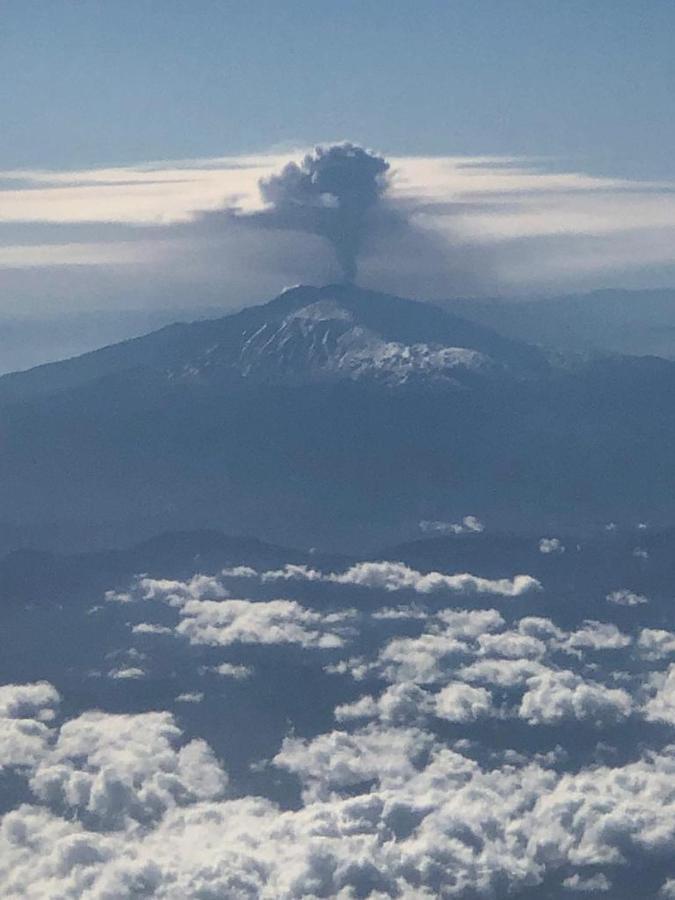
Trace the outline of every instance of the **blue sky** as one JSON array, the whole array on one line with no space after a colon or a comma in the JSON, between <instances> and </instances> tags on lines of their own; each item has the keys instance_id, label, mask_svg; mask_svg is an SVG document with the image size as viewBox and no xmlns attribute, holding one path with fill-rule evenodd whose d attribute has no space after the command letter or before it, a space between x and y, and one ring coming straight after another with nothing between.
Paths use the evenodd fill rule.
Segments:
<instances>
[{"instance_id":1,"label":"blue sky","mask_svg":"<svg viewBox=\"0 0 675 900\"><path fill-rule=\"evenodd\" d=\"M0 168L36 166L73 167L248 152L277 146L348 137L393 154L505 154L550 156L578 168L610 175L657 178L674 176L675 6L670 0L510 0L382 0L217 2L212 0L5 0L0 3L0 118Z\"/></svg>"}]
</instances>

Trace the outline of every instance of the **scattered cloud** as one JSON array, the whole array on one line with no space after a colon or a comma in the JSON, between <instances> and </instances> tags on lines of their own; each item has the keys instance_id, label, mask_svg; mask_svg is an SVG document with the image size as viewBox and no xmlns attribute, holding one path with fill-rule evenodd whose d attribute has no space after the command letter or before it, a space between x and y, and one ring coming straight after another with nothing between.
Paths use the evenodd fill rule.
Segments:
<instances>
[{"instance_id":1,"label":"scattered cloud","mask_svg":"<svg viewBox=\"0 0 675 900\"><path fill-rule=\"evenodd\" d=\"M607 602L622 606L635 606L645 604L649 602L647 597L636 592L626 589L619 589L609 593L606 597Z\"/></svg>"},{"instance_id":2,"label":"scattered cloud","mask_svg":"<svg viewBox=\"0 0 675 900\"><path fill-rule=\"evenodd\" d=\"M39 762L30 780L31 789L37 798L52 808L69 810L92 828L124 828L129 821L148 823L160 819L163 813L174 806L221 796L227 784L227 779L204 740L196 740L183 744L180 730L168 712L115 715L92 711L64 723L54 744Z\"/></svg>"},{"instance_id":3,"label":"scattered cloud","mask_svg":"<svg viewBox=\"0 0 675 900\"><path fill-rule=\"evenodd\" d=\"M612 883L604 874L599 873L585 877L576 872L575 874L563 880L562 885L566 890L584 893L599 893L608 891L612 888Z\"/></svg>"},{"instance_id":4,"label":"scattered cloud","mask_svg":"<svg viewBox=\"0 0 675 900\"><path fill-rule=\"evenodd\" d=\"M344 646L344 625L353 619L350 612L338 615L324 615L306 608L294 601L278 600L266 602L254 602L246 600L189 600L181 609L182 620L176 628L177 633L188 638L192 644L227 646L237 643L250 644L297 644L303 647L330 649Z\"/></svg>"},{"instance_id":5,"label":"scattered cloud","mask_svg":"<svg viewBox=\"0 0 675 900\"><path fill-rule=\"evenodd\" d=\"M218 675L225 677L232 678L236 680L243 680L249 678L253 673L253 669L248 666L229 663L222 663L211 668L210 671Z\"/></svg>"},{"instance_id":6,"label":"scattered cloud","mask_svg":"<svg viewBox=\"0 0 675 900\"><path fill-rule=\"evenodd\" d=\"M152 622L152 608L176 619L175 633L189 638L180 652L195 652L195 675L240 680L242 692L252 669L240 662L217 662L216 647L255 644L264 660L265 648L342 649L353 641L362 655L330 664L336 675L360 674L367 687L362 696L334 703L335 727L308 734L289 729L259 771L282 773L298 784L302 800L283 808L265 797L232 789L224 766L204 739L186 736L171 712L114 713L92 710L61 718L59 693L47 682L0 687L0 759L25 785L25 796L0 821L0 884L7 895L61 896L128 897L154 894L172 900L191 895L256 897L348 896L492 897L545 887L555 893L611 893L624 867L667 859L675 852L675 805L671 787L675 748L658 745L609 765L583 759L568 767L555 730L565 724L601 735L638 715L653 723L675 722L675 669L631 675L622 686L594 662L597 651L631 650L630 664L666 658L675 644L671 631L642 628L634 639L613 624L589 620L567 630L543 615L514 616L514 607L465 609L409 604L356 615L352 609L310 609L292 600L242 600L229 597L225 581L235 576L293 590L297 583L377 586L384 595L404 585L443 603L447 574L419 572L400 563L368 563L336 573L289 567L263 572L248 570L176 581L142 577L119 596L110 595L108 611L124 621L139 612L145 619L131 628L134 635L164 633ZM501 747L493 752L468 736L515 723L552 734L545 753ZM209 707L211 698L191 688L170 694L191 718ZM132 670L141 657L133 650L114 650L107 657ZM443 588L420 591L416 585L430 574ZM367 629L376 630L371 643L363 642ZM662 897L672 891L663 875ZM161 643L148 640L148 654Z\"/></svg>"},{"instance_id":7,"label":"scattered cloud","mask_svg":"<svg viewBox=\"0 0 675 900\"><path fill-rule=\"evenodd\" d=\"M259 572L248 567L223 570L223 576L258 577L262 582L291 581L326 582L391 591L410 590L423 595L443 591L463 593L489 594L507 597L516 597L542 588L540 582L530 575L518 574L511 578L489 579L467 573L447 574L435 571L423 573L412 568L401 562L381 561L369 561L356 563L343 572L324 573L305 565L287 564L282 569Z\"/></svg>"},{"instance_id":8,"label":"scattered cloud","mask_svg":"<svg viewBox=\"0 0 675 900\"><path fill-rule=\"evenodd\" d=\"M671 655L675 655L675 632L671 632L666 630L645 628L641 630L638 638L637 645L638 652L647 659L656 660L666 658Z\"/></svg>"},{"instance_id":9,"label":"scattered cloud","mask_svg":"<svg viewBox=\"0 0 675 900\"><path fill-rule=\"evenodd\" d=\"M496 598L516 596L516 580L421 572L402 563L375 561L334 572L292 565L272 569L235 568L183 580L137 577L128 590L109 595L103 613L120 624L103 656L116 671L158 672L161 661L171 660L166 702L175 709L138 712L79 711L48 682L0 686L0 765L21 788L0 821L0 883L7 896L58 896L125 897L153 895L173 900L190 895L292 898L306 896L393 896L483 898L531 892L613 895L626 867L657 868L675 852L675 801L671 787L675 747L666 745L665 727L675 722L675 664L656 672L675 650L675 633L645 626L626 633L610 622L562 619L518 614L520 603L490 609ZM275 705L307 678L325 678L318 726L274 708L282 724L274 744L259 744L247 763L252 780L244 790L194 726L207 720L212 742L222 725L211 721L215 703L231 704L233 723L252 714L245 703L259 703L263 672ZM229 595L235 578L264 598L273 592L319 596L315 609L291 599L238 599ZM353 601L354 586L377 591L372 612L333 605L336 595ZM619 740L639 722L641 744L625 754ZM398 607L378 605L402 589L412 592ZM656 872L653 889L668 897L673 884ZM276 793L291 785L282 805L265 796L271 782ZM171 646L151 636L168 633L187 639ZM549 593L531 596L528 611L548 602ZM445 606L459 597L474 609ZM328 662L318 648L334 650ZM120 633L133 645L120 648Z\"/></svg>"},{"instance_id":10,"label":"scattered cloud","mask_svg":"<svg viewBox=\"0 0 675 900\"><path fill-rule=\"evenodd\" d=\"M487 660L478 660L457 669L456 676L464 681L491 684L504 688L523 686L532 678L546 672L546 667L537 661L525 659L512 660L506 659L491 659Z\"/></svg>"},{"instance_id":11,"label":"scattered cloud","mask_svg":"<svg viewBox=\"0 0 675 900\"><path fill-rule=\"evenodd\" d=\"M429 612L425 607L415 604L405 604L394 607L383 607L371 614L374 620L380 620L384 621L389 620L393 621L398 620L423 620L429 617Z\"/></svg>"},{"instance_id":12,"label":"scattered cloud","mask_svg":"<svg viewBox=\"0 0 675 900\"><path fill-rule=\"evenodd\" d=\"M585 681L582 677L571 671L556 671L550 670L533 676L527 683L527 689L520 704L519 715L533 724L549 724L567 719L601 721L609 719L619 719L630 715L632 708L631 696L625 690L608 688L598 683Z\"/></svg>"},{"instance_id":13,"label":"scattered cloud","mask_svg":"<svg viewBox=\"0 0 675 900\"><path fill-rule=\"evenodd\" d=\"M108 673L108 677L114 680L131 680L144 678L146 674L145 670L139 667L133 666L125 666L110 670Z\"/></svg>"},{"instance_id":14,"label":"scattered cloud","mask_svg":"<svg viewBox=\"0 0 675 900\"><path fill-rule=\"evenodd\" d=\"M449 522L424 520L419 523L420 528L424 533L441 534L453 534L480 533L484 531L484 525L477 517L470 515L464 517L461 522Z\"/></svg>"},{"instance_id":15,"label":"scattered cloud","mask_svg":"<svg viewBox=\"0 0 675 900\"><path fill-rule=\"evenodd\" d=\"M8 684L0 686L0 717L8 719L26 719L35 718L41 721L49 721L54 718L56 708L60 701L59 693L50 683L42 681L29 684Z\"/></svg>"},{"instance_id":16,"label":"scattered cloud","mask_svg":"<svg viewBox=\"0 0 675 900\"><path fill-rule=\"evenodd\" d=\"M603 623L588 619L580 628L572 632L560 641L560 647L567 652L573 653L582 650L592 650L597 651L622 649L631 644L632 638L628 635L622 633L618 627L612 623Z\"/></svg>"},{"instance_id":17,"label":"scattered cloud","mask_svg":"<svg viewBox=\"0 0 675 900\"><path fill-rule=\"evenodd\" d=\"M491 693L483 687L476 687L460 682L452 682L442 688L435 698L435 712L438 717L453 722L470 722L489 715L494 714Z\"/></svg>"},{"instance_id":18,"label":"scattered cloud","mask_svg":"<svg viewBox=\"0 0 675 900\"><path fill-rule=\"evenodd\" d=\"M405 682L391 685L376 699L370 695L365 695L353 703L338 705L335 710L335 717L338 722L353 720L376 718L387 724L402 725L416 724L434 710L434 701L431 695L413 683Z\"/></svg>"},{"instance_id":19,"label":"scattered cloud","mask_svg":"<svg viewBox=\"0 0 675 900\"><path fill-rule=\"evenodd\" d=\"M506 631L496 634L480 634L477 639L479 655L490 657L499 657L516 660L520 659L539 658L545 655L547 648L546 643L537 637L516 631Z\"/></svg>"},{"instance_id":20,"label":"scattered cloud","mask_svg":"<svg viewBox=\"0 0 675 900\"><path fill-rule=\"evenodd\" d=\"M155 635L172 634L172 629L166 626L143 622L132 626L132 634L150 634Z\"/></svg>"},{"instance_id":21,"label":"scattered cloud","mask_svg":"<svg viewBox=\"0 0 675 900\"><path fill-rule=\"evenodd\" d=\"M654 694L645 705L644 714L648 720L675 724L675 664L671 664L667 672L655 674L652 678L652 684L656 689Z\"/></svg>"},{"instance_id":22,"label":"scattered cloud","mask_svg":"<svg viewBox=\"0 0 675 900\"><path fill-rule=\"evenodd\" d=\"M448 679L448 673L452 668L452 663L461 663L476 653L475 640L487 632L500 630L505 622L497 610L443 610L439 615L430 621L427 630L417 637L401 637L390 640L380 651L377 662L384 676L391 681L407 681L422 684L440 682Z\"/></svg>"},{"instance_id":23,"label":"scattered cloud","mask_svg":"<svg viewBox=\"0 0 675 900\"><path fill-rule=\"evenodd\" d=\"M60 702L60 695L52 685L46 682L37 682L32 684L9 684L0 686L0 772L7 767L30 767L41 757L48 747L52 734L49 724L54 718Z\"/></svg>"},{"instance_id":24,"label":"scattered cloud","mask_svg":"<svg viewBox=\"0 0 675 900\"><path fill-rule=\"evenodd\" d=\"M364 562L355 564L343 573L329 576L329 580L337 583L384 589L390 591L408 589L424 594L441 591L492 594L507 597L517 597L525 593L540 589L541 585L536 579L528 575L515 575L512 579L506 578L492 580L465 573L449 575L438 572L422 573L400 562Z\"/></svg>"},{"instance_id":25,"label":"scattered cloud","mask_svg":"<svg viewBox=\"0 0 675 900\"><path fill-rule=\"evenodd\" d=\"M559 538L541 538L539 542L539 552L546 555L553 554L561 554L565 552L565 547Z\"/></svg>"},{"instance_id":26,"label":"scattered cloud","mask_svg":"<svg viewBox=\"0 0 675 900\"><path fill-rule=\"evenodd\" d=\"M184 692L175 697L176 702L187 703L201 703L204 698L204 692Z\"/></svg>"}]
</instances>

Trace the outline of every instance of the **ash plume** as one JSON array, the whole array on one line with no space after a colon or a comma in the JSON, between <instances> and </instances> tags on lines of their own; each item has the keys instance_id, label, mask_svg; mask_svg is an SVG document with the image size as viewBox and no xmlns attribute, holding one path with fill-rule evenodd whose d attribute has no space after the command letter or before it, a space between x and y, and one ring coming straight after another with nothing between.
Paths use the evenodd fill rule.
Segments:
<instances>
[{"instance_id":1,"label":"ash plume","mask_svg":"<svg viewBox=\"0 0 675 900\"><path fill-rule=\"evenodd\" d=\"M384 158L360 146L345 142L325 147L319 146L305 156L300 164L293 162L286 165L280 173L260 180L261 195L269 207L257 217L268 219L266 223L275 228L302 231L318 235L328 240L332 245L346 281L351 282L356 278L358 257L367 231L370 213L380 204L389 185L388 176L390 165Z\"/></svg>"}]
</instances>

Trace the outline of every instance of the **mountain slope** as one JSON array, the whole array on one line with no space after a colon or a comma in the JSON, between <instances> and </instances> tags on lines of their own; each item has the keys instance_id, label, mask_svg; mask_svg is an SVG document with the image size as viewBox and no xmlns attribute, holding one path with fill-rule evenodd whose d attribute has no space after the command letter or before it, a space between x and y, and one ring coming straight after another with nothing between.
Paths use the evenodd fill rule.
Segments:
<instances>
[{"instance_id":1,"label":"mountain slope","mask_svg":"<svg viewBox=\"0 0 675 900\"><path fill-rule=\"evenodd\" d=\"M5 550L28 544L64 549L129 543L168 529L215 528L280 543L360 550L412 536L422 519L455 521L471 511L497 527L521 529L581 528L611 519L647 518L665 525L675 521L675 411L670 400L675 387L675 365L663 360L618 357L552 365L542 352L432 306L343 286L293 288L269 303L216 321L177 325L79 358L0 378L0 486Z\"/></svg>"},{"instance_id":2,"label":"mountain slope","mask_svg":"<svg viewBox=\"0 0 675 900\"><path fill-rule=\"evenodd\" d=\"M398 384L418 375L454 381L459 373L505 366L519 372L544 366L544 358L536 350L502 337L490 329L425 304L340 285L319 288L302 286L288 290L271 302L219 319L167 326L159 331L58 363L0 377L0 403L14 402L79 387L101 378L133 372L156 372L174 380L197 380L225 383L245 378L249 380L300 383L304 381L376 378Z\"/></svg>"}]
</instances>

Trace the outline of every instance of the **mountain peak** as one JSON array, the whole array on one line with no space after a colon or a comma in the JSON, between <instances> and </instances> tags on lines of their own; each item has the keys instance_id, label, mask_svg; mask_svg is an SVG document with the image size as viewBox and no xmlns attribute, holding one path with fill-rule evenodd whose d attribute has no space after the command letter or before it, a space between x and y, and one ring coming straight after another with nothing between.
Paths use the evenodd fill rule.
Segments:
<instances>
[{"instance_id":1,"label":"mountain peak","mask_svg":"<svg viewBox=\"0 0 675 900\"><path fill-rule=\"evenodd\" d=\"M492 368L493 362L490 356L476 349L407 337L404 329L388 330L386 321L380 321L380 308L399 299L362 291L350 285L329 285L320 289L300 288L282 295L279 300L292 300L291 310L287 311L287 302L283 304L284 316L265 320L261 325L246 330L238 360L233 363L244 377L293 383L321 380L371 380L391 386L401 385L421 379L456 386L463 376Z\"/></svg>"},{"instance_id":2,"label":"mountain peak","mask_svg":"<svg viewBox=\"0 0 675 900\"><path fill-rule=\"evenodd\" d=\"M430 304L362 288L354 284L336 283L322 286L295 285L268 302L218 319L176 325L73 359L0 378L0 403L53 393L132 372L152 373L153 382L194 383L224 386L246 380L279 384L368 380L390 388L419 383L455 388L506 369L518 378L541 370L546 364L538 350L502 337L490 330Z\"/></svg>"}]
</instances>

